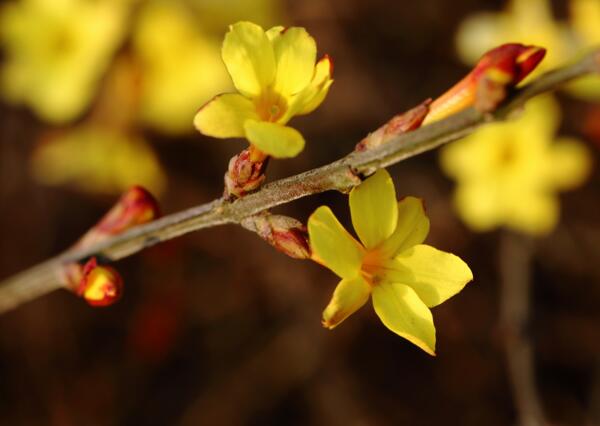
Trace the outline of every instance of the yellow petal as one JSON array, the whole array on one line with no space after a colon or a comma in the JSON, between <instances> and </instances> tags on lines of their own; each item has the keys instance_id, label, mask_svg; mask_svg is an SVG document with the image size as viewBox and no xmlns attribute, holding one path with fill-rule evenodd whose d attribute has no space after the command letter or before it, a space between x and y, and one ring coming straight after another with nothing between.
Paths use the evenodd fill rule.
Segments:
<instances>
[{"instance_id":1,"label":"yellow petal","mask_svg":"<svg viewBox=\"0 0 600 426\"><path fill-rule=\"evenodd\" d=\"M462 21L456 34L456 45L459 57L466 63L475 63L486 51L495 46L505 42L504 38L506 23L504 16L496 13L481 12L470 15Z\"/></svg>"},{"instance_id":2,"label":"yellow petal","mask_svg":"<svg viewBox=\"0 0 600 426\"><path fill-rule=\"evenodd\" d=\"M25 1L4 3L0 9L0 35L4 59L0 79L0 90L11 102L28 104L42 119L56 123L64 123L78 117L93 100L99 81L111 63L113 55L123 39L126 29L127 8L124 2L104 1L91 2L69 1Z\"/></svg>"},{"instance_id":3,"label":"yellow petal","mask_svg":"<svg viewBox=\"0 0 600 426\"><path fill-rule=\"evenodd\" d=\"M176 1L147 1L136 15L136 24L133 29L131 42L142 73L136 68L136 75L140 80L139 114L142 121L156 129L169 134L177 134L188 133L192 128L192 120L199 107L214 97L215 93L231 92L233 88L230 77L223 65L221 54L221 40L211 37L204 25L198 25L197 15L189 13L189 5Z\"/></svg>"},{"instance_id":4,"label":"yellow petal","mask_svg":"<svg viewBox=\"0 0 600 426\"><path fill-rule=\"evenodd\" d=\"M578 36L583 39L585 45L591 45L600 43L600 2L597 0L572 0L569 2L572 25Z\"/></svg>"},{"instance_id":5,"label":"yellow petal","mask_svg":"<svg viewBox=\"0 0 600 426\"><path fill-rule=\"evenodd\" d=\"M398 212L394 184L386 169L381 169L352 190L349 197L350 208L353 226L361 241L368 250L378 245L390 236L396 227Z\"/></svg>"},{"instance_id":6,"label":"yellow petal","mask_svg":"<svg viewBox=\"0 0 600 426\"><path fill-rule=\"evenodd\" d=\"M203 106L198 112L194 118L194 125L198 131L206 135L221 138L241 137L245 136L244 123L250 119L258 119L253 103L248 99L238 94L223 94L217 96Z\"/></svg>"},{"instance_id":7,"label":"yellow petal","mask_svg":"<svg viewBox=\"0 0 600 426\"><path fill-rule=\"evenodd\" d=\"M421 199L409 196L401 200L398 204L397 224L393 233L381 246L381 251L383 256L389 258L393 257L399 253L415 245L420 244L424 241L428 234L430 225L429 220L425 213L423 202Z\"/></svg>"},{"instance_id":8,"label":"yellow petal","mask_svg":"<svg viewBox=\"0 0 600 426\"><path fill-rule=\"evenodd\" d=\"M560 189L568 189L576 187L583 183L588 176L591 170L591 156L589 150L583 144L576 140L563 138L551 146L550 150L549 157L546 163L548 167L548 177L553 187Z\"/></svg>"},{"instance_id":9,"label":"yellow petal","mask_svg":"<svg viewBox=\"0 0 600 426\"><path fill-rule=\"evenodd\" d=\"M335 289L333 296L323 313L322 322L323 326L329 329L333 329L348 317L364 305L368 300L371 291L370 287L362 277L358 276L350 279L342 279Z\"/></svg>"},{"instance_id":10,"label":"yellow petal","mask_svg":"<svg viewBox=\"0 0 600 426\"><path fill-rule=\"evenodd\" d=\"M571 95L583 100L590 102L598 102L600 99L600 77L596 74L581 77L569 83L565 86L565 90Z\"/></svg>"},{"instance_id":11,"label":"yellow petal","mask_svg":"<svg viewBox=\"0 0 600 426\"><path fill-rule=\"evenodd\" d=\"M408 249L386 264L387 273L383 279L391 282L404 284L411 287L428 307L434 307L461 291L466 284L474 278L467 264L455 255L438 250L430 246L421 244Z\"/></svg>"},{"instance_id":12,"label":"yellow petal","mask_svg":"<svg viewBox=\"0 0 600 426\"><path fill-rule=\"evenodd\" d=\"M309 241L313 254L313 258L317 261L330 269L340 277L350 279L355 278L359 273L364 251L362 247L342 226L329 208L325 206L321 206L309 217L308 224Z\"/></svg>"},{"instance_id":13,"label":"yellow petal","mask_svg":"<svg viewBox=\"0 0 600 426\"><path fill-rule=\"evenodd\" d=\"M34 178L39 182L46 185L70 185L87 192L111 194L120 194L133 185L142 185L155 194L160 194L166 187L166 177L153 149L145 140L91 126L77 128L45 141L36 147L31 160L31 167Z\"/></svg>"},{"instance_id":14,"label":"yellow petal","mask_svg":"<svg viewBox=\"0 0 600 426\"><path fill-rule=\"evenodd\" d=\"M286 97L294 94L305 88L311 80L314 71L316 56L316 45L315 41L307 32L304 28L298 27L293 27L286 30L273 40L273 45L276 63L276 73L274 85L275 91Z\"/></svg>"},{"instance_id":15,"label":"yellow petal","mask_svg":"<svg viewBox=\"0 0 600 426\"><path fill-rule=\"evenodd\" d=\"M531 193L519 200L515 200L508 206L505 219L505 224L510 228L532 235L537 236L546 234L552 231L558 223L560 210L557 195L548 193Z\"/></svg>"},{"instance_id":16,"label":"yellow petal","mask_svg":"<svg viewBox=\"0 0 600 426\"><path fill-rule=\"evenodd\" d=\"M481 232L489 231L502 224L505 208L505 204L495 185L490 184L490 179L482 182L478 181L473 181L463 182L458 185L455 191L453 199L455 208L461 218L473 231Z\"/></svg>"},{"instance_id":17,"label":"yellow petal","mask_svg":"<svg viewBox=\"0 0 600 426\"><path fill-rule=\"evenodd\" d=\"M333 81L331 77L332 75L333 65L329 57L325 56L315 65L314 75L309 85L291 99L288 109L283 119L287 121L293 116L298 115L305 115L315 110L324 100L327 95Z\"/></svg>"},{"instance_id":18,"label":"yellow petal","mask_svg":"<svg viewBox=\"0 0 600 426\"><path fill-rule=\"evenodd\" d=\"M261 26L248 22L240 22L230 26L230 31L226 34L222 49L222 57L235 86L242 94L248 97L257 97L261 91L272 83L275 76L275 57L271 43Z\"/></svg>"},{"instance_id":19,"label":"yellow petal","mask_svg":"<svg viewBox=\"0 0 600 426\"><path fill-rule=\"evenodd\" d=\"M381 283L373 287L372 296L375 311L385 326L393 332L406 339L431 355L435 355L435 328L430 310L421 300L411 287L401 284Z\"/></svg>"},{"instance_id":20,"label":"yellow petal","mask_svg":"<svg viewBox=\"0 0 600 426\"><path fill-rule=\"evenodd\" d=\"M288 158L295 157L303 150L305 143L303 136L295 129L275 123L252 120L246 120L244 127L246 136L250 143L255 146L264 153L276 158Z\"/></svg>"},{"instance_id":21,"label":"yellow petal","mask_svg":"<svg viewBox=\"0 0 600 426\"><path fill-rule=\"evenodd\" d=\"M283 26L275 26L266 31L266 34L269 40L272 42L276 39L281 36L281 35L285 29L285 27Z\"/></svg>"}]
</instances>

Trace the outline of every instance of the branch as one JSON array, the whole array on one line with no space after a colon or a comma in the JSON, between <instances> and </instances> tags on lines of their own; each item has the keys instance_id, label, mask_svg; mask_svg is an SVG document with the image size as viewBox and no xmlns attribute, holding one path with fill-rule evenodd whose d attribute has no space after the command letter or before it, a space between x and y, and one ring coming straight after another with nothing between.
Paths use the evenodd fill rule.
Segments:
<instances>
[{"instance_id":1,"label":"branch","mask_svg":"<svg viewBox=\"0 0 600 426\"><path fill-rule=\"evenodd\" d=\"M600 49L596 49L576 63L545 74L523 88L515 91L495 113L483 114L471 108L440 121L399 136L379 147L362 152L354 152L330 164L265 185L258 191L230 203L221 199L169 215L145 225L139 226L117 236L85 249L69 250L41 264L0 282L0 314L25 302L62 287L60 276L61 266L66 263L82 261L94 255L105 261L113 261L126 257L158 243L201 229L230 223L237 224L247 217L306 196L330 190L347 191L360 182L359 175L368 175L380 168L386 167L466 136L483 123L505 119L513 111L519 108L529 99L539 94L553 90L567 82L581 76L600 71Z\"/></svg>"}]
</instances>

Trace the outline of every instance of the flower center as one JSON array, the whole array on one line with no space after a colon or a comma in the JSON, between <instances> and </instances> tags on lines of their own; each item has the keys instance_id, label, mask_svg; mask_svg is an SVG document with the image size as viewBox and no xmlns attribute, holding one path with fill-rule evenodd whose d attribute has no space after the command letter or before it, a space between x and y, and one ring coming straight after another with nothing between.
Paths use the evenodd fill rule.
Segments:
<instances>
[{"instance_id":1,"label":"flower center","mask_svg":"<svg viewBox=\"0 0 600 426\"><path fill-rule=\"evenodd\" d=\"M378 284L382 281L384 269L383 262L384 260L381 253L376 250L366 252L366 255L364 256L360 271L361 275L369 285L374 286Z\"/></svg>"},{"instance_id":2,"label":"flower center","mask_svg":"<svg viewBox=\"0 0 600 426\"><path fill-rule=\"evenodd\" d=\"M284 115L287 110L287 103L281 95L269 89L268 88L255 102L256 110L261 120L271 122L276 122Z\"/></svg>"},{"instance_id":3,"label":"flower center","mask_svg":"<svg viewBox=\"0 0 600 426\"><path fill-rule=\"evenodd\" d=\"M497 156L497 163L499 167L504 169L512 167L517 160L518 154L514 145L513 141L504 141L499 149Z\"/></svg>"}]
</instances>

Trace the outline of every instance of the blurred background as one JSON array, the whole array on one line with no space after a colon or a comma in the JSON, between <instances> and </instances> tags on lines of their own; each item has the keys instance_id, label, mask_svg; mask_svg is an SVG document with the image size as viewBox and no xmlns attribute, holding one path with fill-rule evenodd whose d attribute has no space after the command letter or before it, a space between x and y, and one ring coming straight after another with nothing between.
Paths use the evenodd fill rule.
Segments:
<instances>
[{"instance_id":1,"label":"blurred background","mask_svg":"<svg viewBox=\"0 0 600 426\"><path fill-rule=\"evenodd\" d=\"M0 318L0 424L13 425L399 425L509 425L518 421L504 354L503 329L500 325L500 242L507 231L491 226L483 233L475 232L455 201L456 182L442 171L438 152L430 152L390 168L399 195L424 197L432 227L427 243L463 257L476 277L459 295L433 310L437 331L437 358L432 358L383 327L369 304L333 331L324 330L319 320L338 279L318 264L287 258L241 227L225 226L197 232L150 249L115 264L126 281L122 301L105 309L92 308L66 291L59 291L26 304ZM350 152L356 143L395 114L442 93L464 75L482 51L506 41L534 42L550 49L545 70L568 61L600 39L600 0L526 1L423 0L416 2L335 0L0 0L0 280L69 248L132 184L143 184L159 197L163 213L171 213L220 197L228 159L245 147L244 141L208 139L192 129L195 111L213 95L232 89L220 57L220 45L228 24L247 19L268 27L279 24L304 26L316 38L319 52L333 57L335 82L324 104L311 115L295 118L291 124L305 135L308 147L295 159L270 162L267 180L273 180L328 163ZM600 424L600 175L596 169L600 144L600 83L590 78L557 93L555 113L547 118L549 141L569 136L586 159L576 167L580 177L559 199L561 220L531 238L531 319L524 333L533 346L537 389L547 420L556 425ZM276 210L304 221L317 206L327 204L348 224L347 196L328 193L306 198Z\"/></svg>"}]
</instances>

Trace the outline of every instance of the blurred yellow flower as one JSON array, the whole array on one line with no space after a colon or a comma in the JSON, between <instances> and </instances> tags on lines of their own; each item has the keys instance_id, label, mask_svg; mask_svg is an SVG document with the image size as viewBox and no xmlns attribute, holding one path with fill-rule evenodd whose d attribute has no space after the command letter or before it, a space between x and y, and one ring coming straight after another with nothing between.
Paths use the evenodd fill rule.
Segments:
<instances>
[{"instance_id":1,"label":"blurred yellow flower","mask_svg":"<svg viewBox=\"0 0 600 426\"><path fill-rule=\"evenodd\" d=\"M84 191L97 193L120 194L133 185L140 185L147 188L157 196L166 188L166 177L157 158L152 149L144 140L99 127L85 126L64 133L41 142L34 151L31 162L32 174L37 181L46 185L59 185L68 184Z\"/></svg>"},{"instance_id":2,"label":"blurred yellow flower","mask_svg":"<svg viewBox=\"0 0 600 426\"><path fill-rule=\"evenodd\" d=\"M478 130L464 139L444 147L441 152L441 164L444 171L458 182L454 198L458 213L468 226L477 231L488 231L501 225L532 235L544 234L552 230L558 222L559 206L557 191L573 188L583 183L591 169L591 157L585 146L574 139L562 138L554 142L555 135L560 121L560 109L555 100L549 95L533 99L527 105L522 117L513 122L490 124Z\"/></svg>"},{"instance_id":3,"label":"blurred yellow flower","mask_svg":"<svg viewBox=\"0 0 600 426\"><path fill-rule=\"evenodd\" d=\"M571 9L571 22L560 22L554 19L550 0L508 0L505 12L480 12L467 17L462 23L456 35L457 50L462 60L469 64L475 63L484 52L500 44L517 41L521 43L537 45L547 49L546 58L532 75L536 76L541 72L563 65L573 59L575 55L600 42L600 0L571 0L569 4ZM581 79L568 86L570 92L577 96L590 99L600 99L600 77L592 76Z\"/></svg>"},{"instance_id":4,"label":"blurred yellow flower","mask_svg":"<svg viewBox=\"0 0 600 426\"><path fill-rule=\"evenodd\" d=\"M133 36L134 53L140 58L142 85L140 112L141 118L144 123L171 134L184 133L193 130L193 118L200 105L210 99L214 93L231 89L231 83L229 77L223 68L220 56L220 44L218 39L209 36L201 30L202 25L182 2L173 1L151 1L143 5Z\"/></svg>"},{"instance_id":5,"label":"blurred yellow flower","mask_svg":"<svg viewBox=\"0 0 600 426\"><path fill-rule=\"evenodd\" d=\"M600 45L600 0L572 0L569 2L571 23L576 41L577 46L590 47ZM569 85L570 93L584 99L596 101L600 101L600 77L596 76L587 76L577 80Z\"/></svg>"},{"instance_id":6,"label":"blurred yellow flower","mask_svg":"<svg viewBox=\"0 0 600 426\"><path fill-rule=\"evenodd\" d=\"M595 45L600 44L600 0L571 0L569 4L570 8L571 22L576 34L580 38L579 42L584 45Z\"/></svg>"},{"instance_id":7,"label":"blurred yellow flower","mask_svg":"<svg viewBox=\"0 0 600 426\"><path fill-rule=\"evenodd\" d=\"M0 41L6 53L6 60L0 73L0 88L2 93L10 102L28 104L42 119L52 122L64 122L76 118L90 104L99 79L109 64L112 55L123 37L127 2L116 0L22 0L5 4L0 10Z\"/></svg>"},{"instance_id":8,"label":"blurred yellow flower","mask_svg":"<svg viewBox=\"0 0 600 426\"><path fill-rule=\"evenodd\" d=\"M349 200L352 222L361 242L356 241L342 226L328 207L319 207L310 217L308 223L309 240L314 260L329 268L342 279L337 286L330 302L323 313L323 326L332 329L365 304L371 295L376 313L387 328L416 345L430 355L435 355L435 329L430 308L438 305L459 292L473 277L469 267L458 257L423 244L429 230L429 220L425 214L421 200L408 196L397 203L394 185L387 171L381 170L351 191Z\"/></svg>"},{"instance_id":9,"label":"blurred yellow flower","mask_svg":"<svg viewBox=\"0 0 600 426\"><path fill-rule=\"evenodd\" d=\"M246 137L252 146L262 153L278 158L295 157L303 148L306 141L298 131L285 125L293 116L307 114L317 108L325 98L332 82L331 76L332 66L327 55L316 64L316 43L303 27L274 27L265 32L260 26L249 22L240 22L231 26L223 41L222 54L223 60L236 88L240 93L227 93L219 95L203 106L194 119L195 126L203 134L220 138Z\"/></svg>"}]
</instances>

